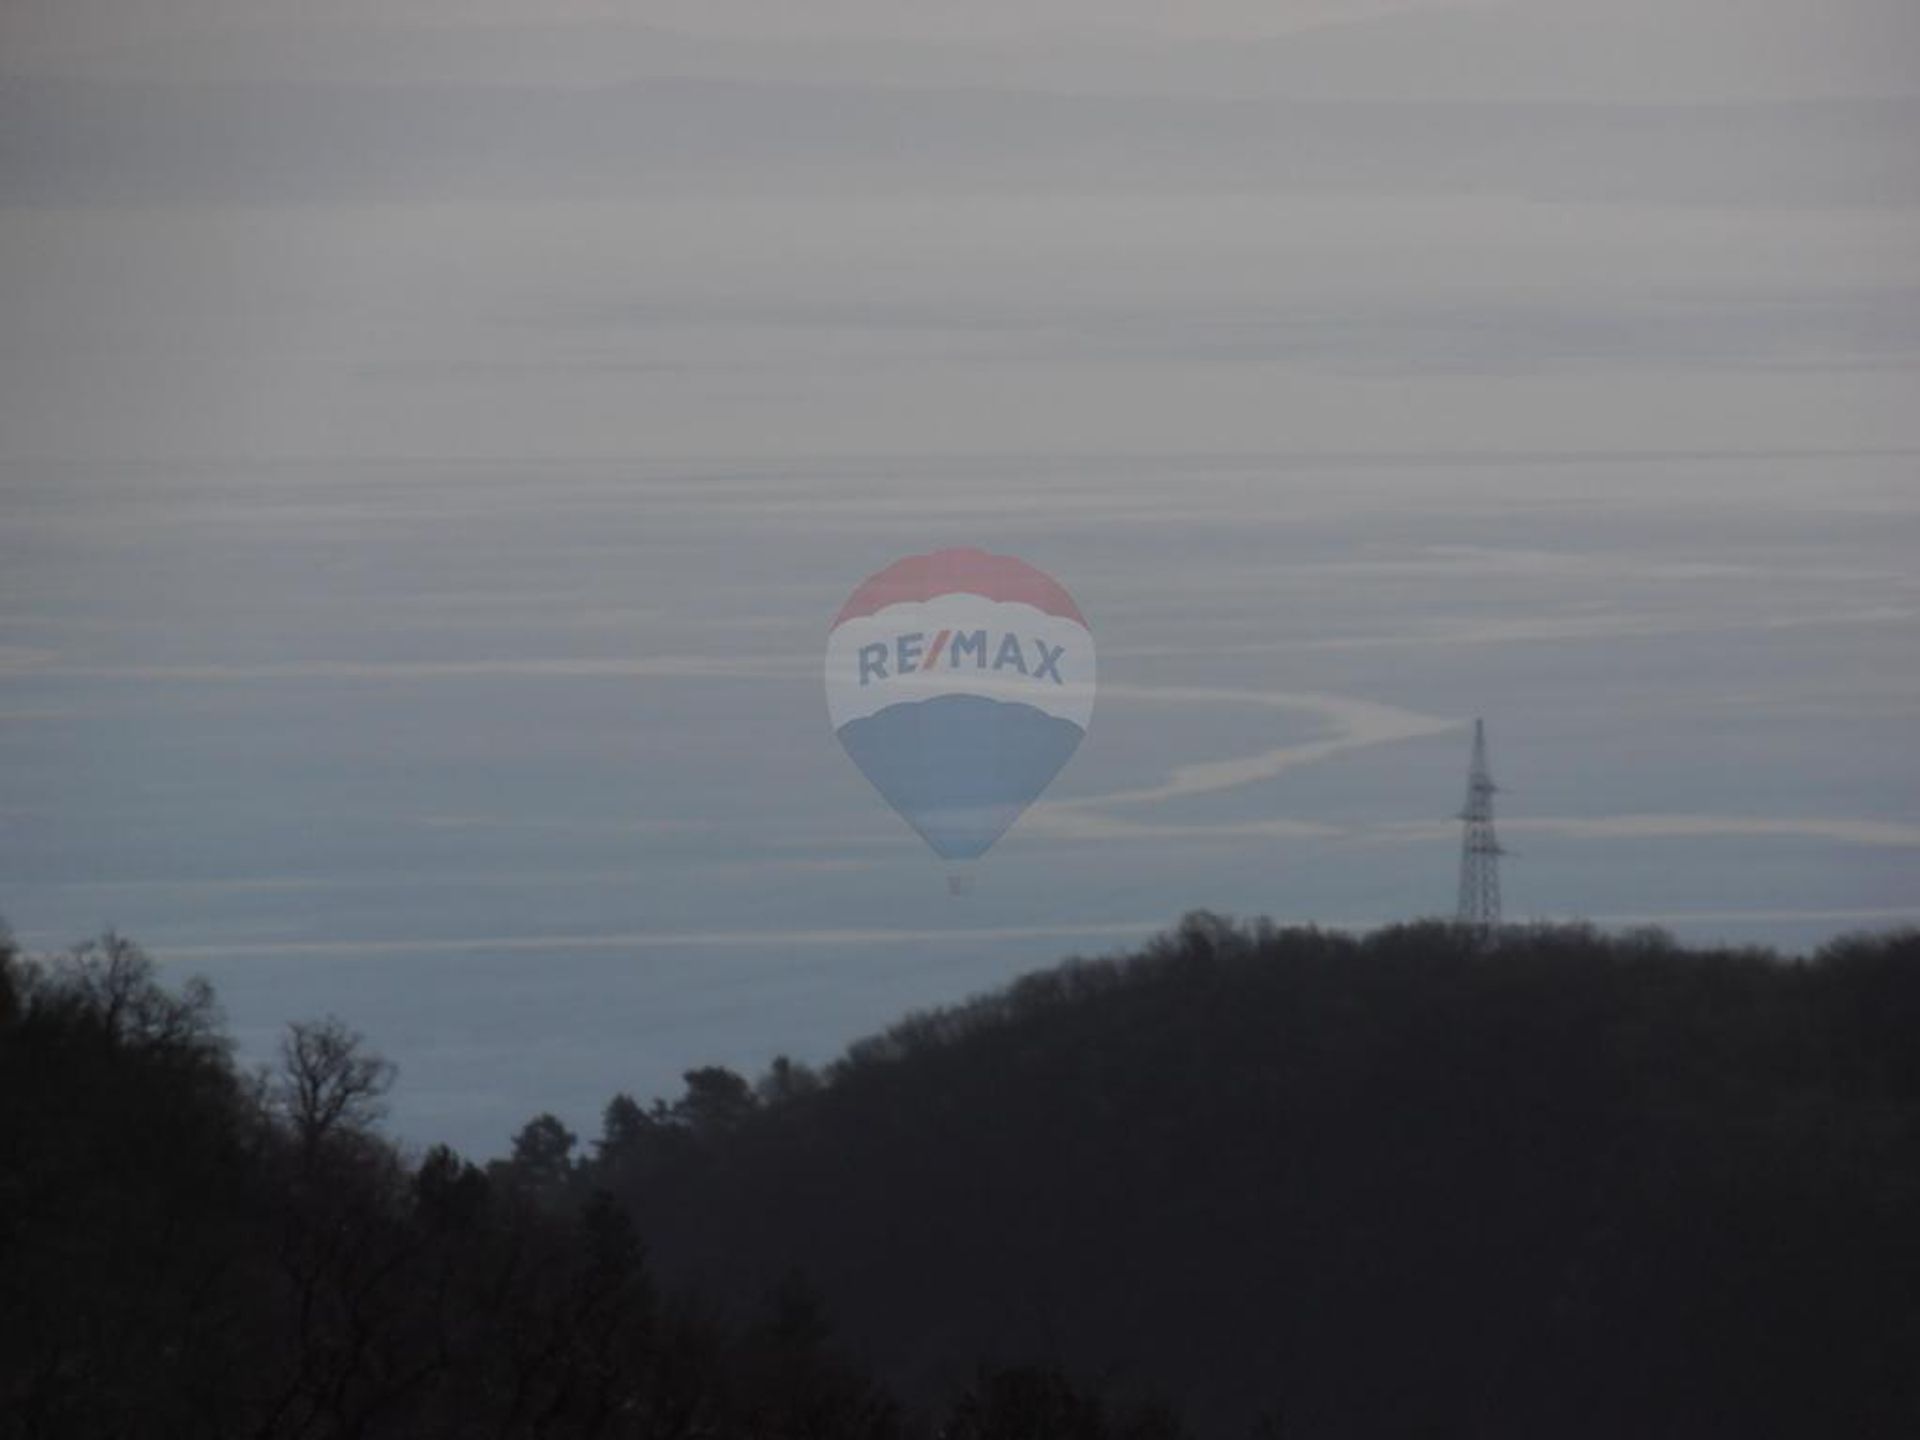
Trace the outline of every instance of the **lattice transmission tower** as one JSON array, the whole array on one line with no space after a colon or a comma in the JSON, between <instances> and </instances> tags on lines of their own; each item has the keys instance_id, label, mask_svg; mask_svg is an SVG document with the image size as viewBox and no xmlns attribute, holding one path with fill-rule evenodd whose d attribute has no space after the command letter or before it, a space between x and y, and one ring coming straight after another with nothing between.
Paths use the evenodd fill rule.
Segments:
<instances>
[{"instance_id":1,"label":"lattice transmission tower","mask_svg":"<svg viewBox=\"0 0 1920 1440\"><path fill-rule=\"evenodd\" d=\"M1497 858L1503 853L1495 832L1492 796L1497 788L1489 772L1483 720L1476 719L1466 802L1459 816L1463 824L1457 917L1457 923L1485 939L1501 924L1501 895Z\"/></svg>"}]
</instances>

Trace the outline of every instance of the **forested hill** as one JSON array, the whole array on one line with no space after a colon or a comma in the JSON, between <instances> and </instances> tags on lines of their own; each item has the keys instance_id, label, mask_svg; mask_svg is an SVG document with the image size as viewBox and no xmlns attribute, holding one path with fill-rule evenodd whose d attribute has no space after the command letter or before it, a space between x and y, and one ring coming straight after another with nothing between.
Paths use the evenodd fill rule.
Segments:
<instances>
[{"instance_id":1,"label":"forested hill","mask_svg":"<svg viewBox=\"0 0 1920 1440\"><path fill-rule=\"evenodd\" d=\"M845 1338L908 1395L944 1393L980 1358L1055 1362L1077 1378L1152 1389L1209 1434L1238 1435L1263 1411L1289 1436L1920 1435L1920 936L1842 944L1805 964L1751 952L1685 951L1653 932L1612 939L1578 927L1514 933L1482 952L1446 925L1410 925L1364 936L1236 926L1195 915L1136 957L1064 964L962 1007L916 1016L856 1047L820 1079L777 1066L752 1096L725 1072L695 1073L679 1105L646 1112L618 1100L576 1184L606 1187L630 1205L668 1272L710 1292L752 1296L781 1268L800 1261Z\"/></svg>"},{"instance_id":2,"label":"forested hill","mask_svg":"<svg viewBox=\"0 0 1920 1440\"><path fill-rule=\"evenodd\" d=\"M722 1068L693 1071L676 1100L609 1102L601 1135L583 1145L547 1115L520 1130L511 1157L478 1168L441 1149L410 1159L378 1135L378 1101L391 1073L336 1022L291 1026L279 1074L248 1078L232 1064L208 994L162 991L138 950L115 939L31 965L0 947L0 1435L604 1436L656 1440L1237 1440L1249 1437L1911 1436L1920 1419L1920 934L1846 940L1805 961L1564 928L1507 932L1489 945L1434 923L1358 936L1235 925L1197 914L1135 956L1069 963L957 1008L911 1017L818 1073L778 1060L755 1083Z\"/></svg>"}]
</instances>

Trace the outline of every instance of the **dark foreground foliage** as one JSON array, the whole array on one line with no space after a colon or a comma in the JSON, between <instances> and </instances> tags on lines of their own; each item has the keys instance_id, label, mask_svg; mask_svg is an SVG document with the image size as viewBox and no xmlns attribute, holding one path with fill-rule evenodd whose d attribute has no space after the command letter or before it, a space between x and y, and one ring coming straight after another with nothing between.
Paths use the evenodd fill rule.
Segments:
<instances>
[{"instance_id":1,"label":"dark foreground foliage","mask_svg":"<svg viewBox=\"0 0 1920 1440\"><path fill-rule=\"evenodd\" d=\"M1232 925L1200 914L1131 959L1068 963L965 1006L909 1018L820 1073L780 1060L755 1085L722 1068L693 1071L675 1102L614 1099L585 1154L559 1119L539 1116L484 1170L440 1148L412 1161L376 1133L389 1071L334 1021L291 1027L278 1073L237 1071L205 990L163 992L139 950L111 937L51 963L0 958L0 1436L600 1436L658 1440L1173 1440L1178 1437L1913 1435L1920 1432L1920 936L1846 940L1810 961L1679 949L1654 932L1611 938L1579 928L1513 932L1483 946L1442 925L1402 926L1364 937Z\"/></svg>"}]
</instances>

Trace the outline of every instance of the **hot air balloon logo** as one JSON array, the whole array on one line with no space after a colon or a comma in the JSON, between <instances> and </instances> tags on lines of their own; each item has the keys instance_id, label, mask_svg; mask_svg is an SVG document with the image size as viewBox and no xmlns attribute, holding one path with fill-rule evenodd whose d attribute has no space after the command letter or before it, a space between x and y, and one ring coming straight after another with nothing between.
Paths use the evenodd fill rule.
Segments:
<instances>
[{"instance_id":1,"label":"hot air balloon logo","mask_svg":"<svg viewBox=\"0 0 1920 1440\"><path fill-rule=\"evenodd\" d=\"M974 859L991 847L1059 772L1085 735L1095 696L1095 653L1089 626L1067 590L1050 576L1017 558L971 549L949 549L901 559L862 582L843 605L829 633L824 673L829 713L837 737L859 770L944 860Z\"/></svg>"}]
</instances>

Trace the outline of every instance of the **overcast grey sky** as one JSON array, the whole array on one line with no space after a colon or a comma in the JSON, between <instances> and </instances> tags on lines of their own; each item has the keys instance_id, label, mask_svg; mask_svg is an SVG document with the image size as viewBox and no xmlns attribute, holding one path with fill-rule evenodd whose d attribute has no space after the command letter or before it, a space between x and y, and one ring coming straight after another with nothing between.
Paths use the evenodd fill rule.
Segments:
<instances>
[{"instance_id":1,"label":"overcast grey sky","mask_svg":"<svg viewBox=\"0 0 1920 1440\"><path fill-rule=\"evenodd\" d=\"M1356 924L1447 909L1470 717L1489 716L1516 914L1662 920L1685 934L1807 945L1846 928L1920 916L1917 593L1920 319L1919 11L1906 0L1279 4L540 3L18 0L0 17L0 911L35 946L117 923L177 967L210 973L255 1054L284 1019L338 1011L402 1064L401 1128L487 1152L538 1108L585 1126L614 1089L655 1092L689 1064L822 1057L908 1006L956 998L1062 953L1121 944L1191 906ZM962 898L827 734L818 670L826 625L852 585L896 556L951 543L1020 553L1073 590L1100 641L1103 692L1086 745Z\"/></svg>"}]
</instances>

